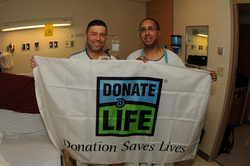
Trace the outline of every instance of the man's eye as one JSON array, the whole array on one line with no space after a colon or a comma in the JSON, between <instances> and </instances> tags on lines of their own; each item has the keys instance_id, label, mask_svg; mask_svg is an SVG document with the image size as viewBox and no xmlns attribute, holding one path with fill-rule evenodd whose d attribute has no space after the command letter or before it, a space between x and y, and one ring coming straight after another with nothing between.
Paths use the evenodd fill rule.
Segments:
<instances>
[{"instance_id":1,"label":"man's eye","mask_svg":"<svg viewBox=\"0 0 250 166\"><path fill-rule=\"evenodd\" d=\"M156 28L152 27L149 27L148 30L154 30Z\"/></svg>"},{"instance_id":2,"label":"man's eye","mask_svg":"<svg viewBox=\"0 0 250 166\"><path fill-rule=\"evenodd\" d=\"M139 31L143 32L147 30L146 29L142 29Z\"/></svg>"}]
</instances>

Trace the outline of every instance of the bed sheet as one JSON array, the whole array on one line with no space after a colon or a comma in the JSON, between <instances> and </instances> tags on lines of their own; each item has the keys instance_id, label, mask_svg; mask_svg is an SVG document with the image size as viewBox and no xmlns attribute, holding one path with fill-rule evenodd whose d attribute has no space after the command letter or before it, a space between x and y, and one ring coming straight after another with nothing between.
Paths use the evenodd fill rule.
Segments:
<instances>
[{"instance_id":1,"label":"bed sheet","mask_svg":"<svg viewBox=\"0 0 250 166\"><path fill-rule=\"evenodd\" d=\"M0 155L13 166L61 166L61 162L60 155L61 157L61 152L57 150L50 140L48 136L49 135L13 135L11 136L5 136L4 140L0 146Z\"/></svg>"},{"instance_id":2,"label":"bed sheet","mask_svg":"<svg viewBox=\"0 0 250 166\"><path fill-rule=\"evenodd\" d=\"M46 129L44 125L44 123L40 114L33 114L16 112L9 110L4 109L0 109L0 132L2 132L6 135L29 135L27 134L36 135L48 135Z\"/></svg>"}]
</instances>

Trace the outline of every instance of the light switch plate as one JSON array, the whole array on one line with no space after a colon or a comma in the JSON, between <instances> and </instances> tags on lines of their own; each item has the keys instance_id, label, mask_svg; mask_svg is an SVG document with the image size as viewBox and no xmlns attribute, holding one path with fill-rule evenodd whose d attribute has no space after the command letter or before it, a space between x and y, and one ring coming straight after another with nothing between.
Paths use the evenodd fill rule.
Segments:
<instances>
[{"instance_id":1,"label":"light switch plate","mask_svg":"<svg viewBox=\"0 0 250 166\"><path fill-rule=\"evenodd\" d=\"M223 55L223 47L218 47L218 53L219 55Z\"/></svg>"},{"instance_id":2,"label":"light switch plate","mask_svg":"<svg viewBox=\"0 0 250 166\"><path fill-rule=\"evenodd\" d=\"M223 77L224 75L224 68L222 67L217 67L217 75Z\"/></svg>"}]
</instances>

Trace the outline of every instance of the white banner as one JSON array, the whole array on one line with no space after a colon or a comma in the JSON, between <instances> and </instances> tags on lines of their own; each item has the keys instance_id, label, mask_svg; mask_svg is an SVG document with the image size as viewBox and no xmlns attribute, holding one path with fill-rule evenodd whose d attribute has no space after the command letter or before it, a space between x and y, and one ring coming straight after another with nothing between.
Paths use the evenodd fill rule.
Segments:
<instances>
[{"instance_id":1,"label":"white banner","mask_svg":"<svg viewBox=\"0 0 250 166\"><path fill-rule=\"evenodd\" d=\"M121 60L115 61L87 61L68 59L59 59L39 57L35 57L38 67L34 68L34 73L36 89L36 93L39 109L45 122L49 135L52 141L59 150L66 149L73 158L80 162L96 164L104 164L128 162L136 163L140 162L153 163L171 163L182 160L193 159L195 156L206 111L210 93L211 76L206 72L165 64L151 62L145 63L138 61L125 61Z\"/></svg>"}]
</instances>

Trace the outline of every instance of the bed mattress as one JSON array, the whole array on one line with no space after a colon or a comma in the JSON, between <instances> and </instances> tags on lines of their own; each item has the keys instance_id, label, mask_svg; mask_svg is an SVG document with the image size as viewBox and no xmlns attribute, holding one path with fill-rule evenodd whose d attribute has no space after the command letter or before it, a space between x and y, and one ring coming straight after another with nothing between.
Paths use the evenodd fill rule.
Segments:
<instances>
[{"instance_id":1,"label":"bed mattress","mask_svg":"<svg viewBox=\"0 0 250 166\"><path fill-rule=\"evenodd\" d=\"M49 135L18 135L20 136L14 135L16 136L7 136L4 140L0 146L0 155L8 162L13 166L61 166L60 153L51 142L48 136Z\"/></svg>"}]
</instances>

